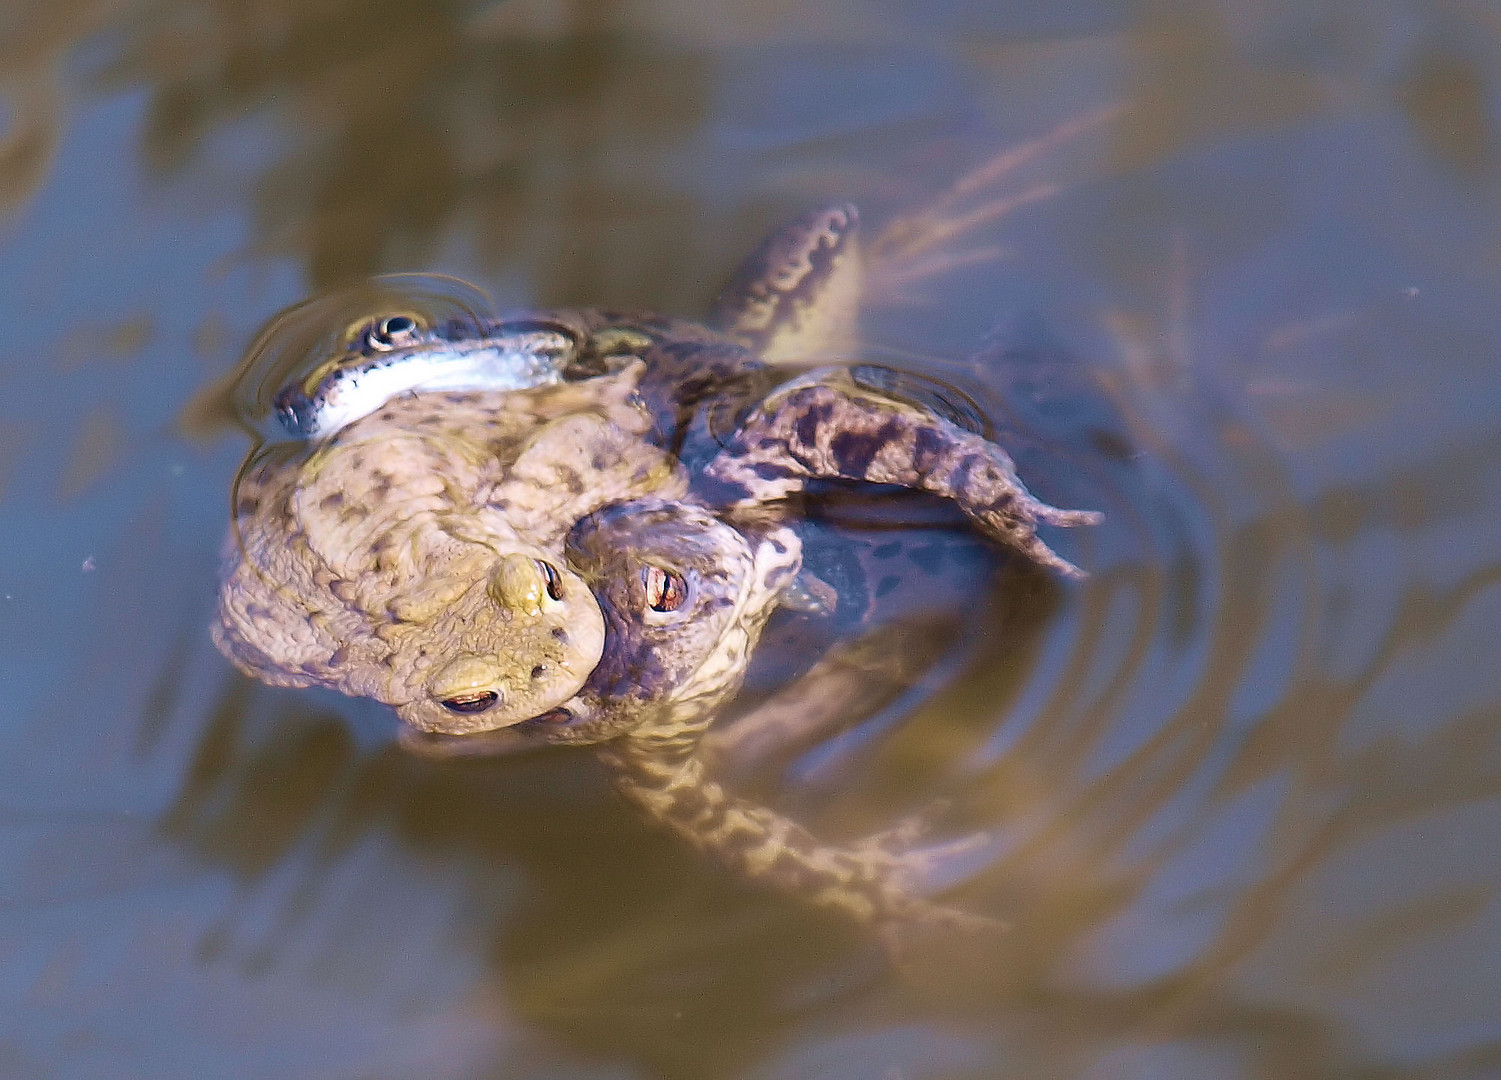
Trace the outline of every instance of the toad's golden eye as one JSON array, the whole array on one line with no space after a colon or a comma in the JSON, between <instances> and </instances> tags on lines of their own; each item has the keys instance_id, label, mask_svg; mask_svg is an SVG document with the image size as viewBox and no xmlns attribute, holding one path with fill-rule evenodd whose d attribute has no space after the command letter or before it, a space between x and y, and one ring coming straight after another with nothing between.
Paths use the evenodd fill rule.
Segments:
<instances>
[{"instance_id":1,"label":"toad's golden eye","mask_svg":"<svg viewBox=\"0 0 1501 1080\"><path fill-rule=\"evenodd\" d=\"M563 597L562 583L557 570L550 564L542 560L535 560L537 568L541 573L545 581L545 586L548 596L555 601L560 601Z\"/></svg>"},{"instance_id":2,"label":"toad's golden eye","mask_svg":"<svg viewBox=\"0 0 1501 1080\"><path fill-rule=\"evenodd\" d=\"M643 581L645 586L647 606L652 610L661 613L668 613L678 610L687 599L687 584L682 575L672 570L651 566L643 570Z\"/></svg>"},{"instance_id":3,"label":"toad's golden eye","mask_svg":"<svg viewBox=\"0 0 1501 1080\"><path fill-rule=\"evenodd\" d=\"M493 690L480 690L452 696L440 702L441 706L451 712L466 714L473 714L485 711L500 700L500 694Z\"/></svg>"},{"instance_id":4,"label":"toad's golden eye","mask_svg":"<svg viewBox=\"0 0 1501 1080\"><path fill-rule=\"evenodd\" d=\"M370 339L372 344L388 349L397 348L414 342L420 328L416 319L408 315L401 314L386 317L377 321L371 330Z\"/></svg>"},{"instance_id":5,"label":"toad's golden eye","mask_svg":"<svg viewBox=\"0 0 1501 1080\"><path fill-rule=\"evenodd\" d=\"M416 315L407 313L396 313L360 322L351 327L346 335L351 347L367 353L390 351L416 344L419 340L425 323Z\"/></svg>"}]
</instances>

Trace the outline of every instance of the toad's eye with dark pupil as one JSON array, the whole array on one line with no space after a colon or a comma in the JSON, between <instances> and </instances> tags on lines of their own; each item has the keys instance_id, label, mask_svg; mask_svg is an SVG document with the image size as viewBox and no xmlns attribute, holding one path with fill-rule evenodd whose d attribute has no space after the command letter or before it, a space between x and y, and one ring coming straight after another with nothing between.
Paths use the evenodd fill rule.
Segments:
<instances>
[{"instance_id":1,"label":"toad's eye with dark pupil","mask_svg":"<svg viewBox=\"0 0 1501 1080\"><path fill-rule=\"evenodd\" d=\"M537 560L537 566L544 578L546 590L550 598L555 601L560 601L563 596L561 581L557 571L553 566L543 560Z\"/></svg>"},{"instance_id":2,"label":"toad's eye with dark pupil","mask_svg":"<svg viewBox=\"0 0 1501 1080\"><path fill-rule=\"evenodd\" d=\"M417 321L413 317L405 315L394 315L378 320L373 324L369 333L369 339L372 345L383 348L393 348L411 343L416 337L419 329Z\"/></svg>"},{"instance_id":3,"label":"toad's eye with dark pupil","mask_svg":"<svg viewBox=\"0 0 1501 1080\"><path fill-rule=\"evenodd\" d=\"M495 690L485 690L457 695L443 700L439 703L448 711L464 714L472 714L485 711L499 700L500 695Z\"/></svg>"},{"instance_id":4,"label":"toad's eye with dark pupil","mask_svg":"<svg viewBox=\"0 0 1501 1080\"><path fill-rule=\"evenodd\" d=\"M648 567L643 572L647 605L651 610L661 613L668 613L678 610L688 597L686 583L682 575L674 571L656 567Z\"/></svg>"}]
</instances>

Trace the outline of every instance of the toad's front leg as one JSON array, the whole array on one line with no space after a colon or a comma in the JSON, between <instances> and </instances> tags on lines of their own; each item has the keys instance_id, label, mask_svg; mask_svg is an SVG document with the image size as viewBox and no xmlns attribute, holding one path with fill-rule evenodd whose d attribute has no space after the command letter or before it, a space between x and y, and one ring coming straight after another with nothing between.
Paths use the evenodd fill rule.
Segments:
<instances>
[{"instance_id":1,"label":"toad's front leg","mask_svg":"<svg viewBox=\"0 0 1501 1080\"><path fill-rule=\"evenodd\" d=\"M921 848L894 849L883 837L845 846L824 844L796 822L764 806L731 795L707 774L701 758L662 752L648 742L625 738L601 747L601 756L617 770L617 787L649 815L740 876L877 927L896 928L913 922L972 930L1000 928L996 921L937 904L921 894L926 880L941 875L945 852L968 850L969 840Z\"/></svg>"},{"instance_id":2,"label":"toad's front leg","mask_svg":"<svg viewBox=\"0 0 1501 1080\"><path fill-rule=\"evenodd\" d=\"M811 479L837 479L907 486L950 498L992 536L1040 564L1077 578L1082 572L1052 551L1036 534L1036 523L1071 526L1099 523L1103 516L1093 511L1057 509L1031 496L1018 477L1011 459L1001 447L922 406L883 395L856 384L846 369L829 367L785 385L748 416L730 443L704 470L704 494L727 509L739 508L788 496Z\"/></svg>"}]
</instances>

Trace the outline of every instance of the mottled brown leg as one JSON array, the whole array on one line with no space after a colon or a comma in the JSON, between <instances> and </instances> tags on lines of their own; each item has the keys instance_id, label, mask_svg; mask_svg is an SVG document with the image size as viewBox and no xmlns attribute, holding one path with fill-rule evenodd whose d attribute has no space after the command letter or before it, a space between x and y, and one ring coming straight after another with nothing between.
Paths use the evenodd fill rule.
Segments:
<instances>
[{"instance_id":1,"label":"mottled brown leg","mask_svg":"<svg viewBox=\"0 0 1501 1080\"><path fill-rule=\"evenodd\" d=\"M729 509L785 497L800 489L810 479L840 479L899 485L928 491L952 499L989 534L1038 562L1073 578L1084 574L1051 550L1036 534L1037 522L1069 527L1097 523L1103 518L1097 512L1058 509L1033 498L1017 476L1011 459L1001 447L928 411L858 387L843 369L823 369L783 388L745 421L731 444L705 469L709 496Z\"/></svg>"},{"instance_id":2,"label":"mottled brown leg","mask_svg":"<svg viewBox=\"0 0 1501 1080\"><path fill-rule=\"evenodd\" d=\"M854 343L863 282L858 213L852 204L838 203L806 213L771 233L747 259L716 300L710 321L734 340L755 352L766 364L815 363Z\"/></svg>"},{"instance_id":3,"label":"mottled brown leg","mask_svg":"<svg viewBox=\"0 0 1501 1080\"><path fill-rule=\"evenodd\" d=\"M824 845L796 822L763 806L729 795L720 784L706 776L703 761L695 756L666 756L626 738L601 748L604 759L618 770L618 787L656 820L749 881L762 883L826 909L838 911L861 922L883 928L902 923L922 923L968 929L1000 929L998 922L935 903L914 891L942 855L972 846L967 841L905 851L894 850L891 833L849 846Z\"/></svg>"}]
</instances>

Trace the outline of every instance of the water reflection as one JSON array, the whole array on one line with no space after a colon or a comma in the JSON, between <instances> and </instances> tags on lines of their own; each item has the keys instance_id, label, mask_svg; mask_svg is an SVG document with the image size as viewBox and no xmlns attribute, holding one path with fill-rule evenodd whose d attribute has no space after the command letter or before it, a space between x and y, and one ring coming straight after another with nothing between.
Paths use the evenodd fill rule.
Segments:
<instances>
[{"instance_id":1,"label":"water reflection","mask_svg":"<svg viewBox=\"0 0 1501 1080\"><path fill-rule=\"evenodd\" d=\"M12 6L0 19L3 41L0 45L0 215L26 205L43 183L54 158L63 127L64 93L62 68L66 54L81 33L87 32L101 18L105 4L89 2L59 5L23 2Z\"/></svg>"},{"instance_id":2,"label":"water reflection","mask_svg":"<svg viewBox=\"0 0 1501 1080\"><path fill-rule=\"evenodd\" d=\"M613 0L582 0L554 5L478 5L460 0L340 0L315 4L230 0L186 7L170 1L144 3L132 19L131 43L103 73L105 85L151 89L143 146L154 167L171 173L190 169L218 130L266 107L287 130L284 149L254 184L257 247L266 254L292 254L302 262L315 290L383 271L430 265L439 245L458 227L481 264L492 268L533 249L549 251L551 270L535 284L542 297L584 288L603 296L643 274L636 235L673 236L691 232L695 210L692 200L663 198L660 162L702 122L709 61L701 51L631 31ZM637 221L626 233L600 230L598 214Z\"/></svg>"},{"instance_id":3,"label":"water reflection","mask_svg":"<svg viewBox=\"0 0 1501 1080\"><path fill-rule=\"evenodd\" d=\"M5 259L3 602L7 683L0 1059L7 1074L592 1075L1488 1076L1500 1069L1495 720L1501 685L1488 653L1501 618L1494 543L1501 460L1496 424L1495 16L1482 4L1173 4L1144 19L1115 5L794 5L769 13L585 6L157 3L8 9L3 51ZM857 835L947 798L946 830L994 837L958 895L1017 924L1010 939L957 957L936 941L897 971L857 932L728 881L621 811L583 757L428 763L398 754L384 713L231 681L202 636L238 445L181 443L169 421L271 312L320 287L379 270L493 268L498 292L550 302L616 301L692 314L750 239L791 205L840 194L879 210L916 205L976 161L1124 96L1104 162L1051 156L1031 182L1055 187L973 242L1014 258L951 267L873 314L878 360L916 363L961 386L1030 451L1021 464L1051 502L1104 507L1111 523L1070 553L1097 574L1078 593L1030 579L939 518L888 532L838 500L827 507L827 564L873 592L869 606L935 648L861 703L862 723L741 764L736 779L834 834ZM835 642L789 620L769 638L747 709ZM1019 309L977 361L954 361ZM196 339L220 351L212 373L190 360Z\"/></svg>"}]
</instances>

